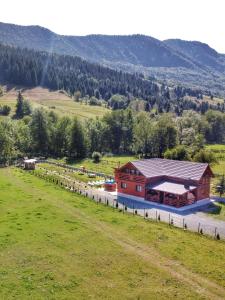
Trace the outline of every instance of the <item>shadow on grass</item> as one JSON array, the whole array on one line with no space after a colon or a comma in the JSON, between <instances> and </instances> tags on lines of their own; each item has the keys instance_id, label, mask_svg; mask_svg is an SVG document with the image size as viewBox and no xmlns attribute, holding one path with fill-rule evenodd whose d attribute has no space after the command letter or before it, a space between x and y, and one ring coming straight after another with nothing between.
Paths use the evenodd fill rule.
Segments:
<instances>
[{"instance_id":1,"label":"shadow on grass","mask_svg":"<svg viewBox=\"0 0 225 300\"><path fill-rule=\"evenodd\" d=\"M78 159L70 158L66 158L66 163L70 165L77 164L81 164L82 166L83 161L84 163L85 158ZM101 163L101 161L97 162L92 160L89 158L91 161L93 163L97 165Z\"/></svg>"},{"instance_id":2,"label":"shadow on grass","mask_svg":"<svg viewBox=\"0 0 225 300\"><path fill-rule=\"evenodd\" d=\"M78 163L82 164L82 161L85 159L81 159L69 158L70 157L66 158L66 163L70 165L76 164L80 164Z\"/></svg>"},{"instance_id":3,"label":"shadow on grass","mask_svg":"<svg viewBox=\"0 0 225 300\"><path fill-rule=\"evenodd\" d=\"M219 215L221 214L222 206L222 204L212 204L210 208L207 212L208 214Z\"/></svg>"}]
</instances>

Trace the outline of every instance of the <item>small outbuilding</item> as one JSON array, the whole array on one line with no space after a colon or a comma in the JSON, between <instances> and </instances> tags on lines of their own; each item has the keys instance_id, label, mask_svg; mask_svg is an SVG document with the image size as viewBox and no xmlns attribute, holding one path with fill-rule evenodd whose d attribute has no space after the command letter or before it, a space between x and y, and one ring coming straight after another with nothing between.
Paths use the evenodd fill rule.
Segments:
<instances>
[{"instance_id":1,"label":"small outbuilding","mask_svg":"<svg viewBox=\"0 0 225 300\"><path fill-rule=\"evenodd\" d=\"M36 159L25 159L24 162L24 169L27 170L35 170L36 163Z\"/></svg>"}]
</instances>

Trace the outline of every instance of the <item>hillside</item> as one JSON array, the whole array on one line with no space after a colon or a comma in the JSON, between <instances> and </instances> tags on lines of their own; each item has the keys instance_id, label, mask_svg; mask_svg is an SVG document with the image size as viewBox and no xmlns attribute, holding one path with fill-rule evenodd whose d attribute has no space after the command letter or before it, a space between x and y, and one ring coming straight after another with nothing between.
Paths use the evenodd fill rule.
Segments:
<instances>
[{"instance_id":1,"label":"hillside","mask_svg":"<svg viewBox=\"0 0 225 300\"><path fill-rule=\"evenodd\" d=\"M100 106L109 107L115 109L122 109L126 108L136 101L144 100L142 110L148 111L155 109L159 112L174 112L177 114L181 114L183 110L191 109L203 112L212 109L224 111L224 101L222 101L220 106L217 105L218 101L204 101L204 95L211 97L211 91L206 90L186 88L182 86L169 87L139 73L131 73L115 70L95 63L91 63L76 56L62 55L46 52L19 48L0 44L0 83L7 84L24 86L28 88L38 87L39 86L54 91L61 90L74 99L78 96L77 101L84 101L84 103L91 103L93 106L98 106L92 109L97 111ZM50 106L55 105L44 103ZM62 106L60 109L65 110Z\"/></svg>"},{"instance_id":2,"label":"hillside","mask_svg":"<svg viewBox=\"0 0 225 300\"><path fill-rule=\"evenodd\" d=\"M225 283L223 274L224 266L223 254L225 247L224 242L215 240L185 231L174 228L159 222L145 220L135 216L120 213L116 210L94 202L80 195L63 190L58 186L35 177L27 172L12 168L2 168L0 172L0 208L1 224L0 245L1 253L0 260L1 270L0 274L1 280L0 299L9 299L132 299L149 299L149 295L154 299L223 299L225 292Z\"/></svg>"},{"instance_id":3,"label":"hillside","mask_svg":"<svg viewBox=\"0 0 225 300\"><path fill-rule=\"evenodd\" d=\"M215 70L219 72L225 73L225 56L220 54L206 44L198 42L199 41L186 41L178 39L170 39L164 41L168 46L181 53L185 55L189 58L194 62L198 63L207 67L213 70Z\"/></svg>"},{"instance_id":4,"label":"hillside","mask_svg":"<svg viewBox=\"0 0 225 300\"><path fill-rule=\"evenodd\" d=\"M59 55L53 53L43 52L0 45L0 82L34 87L39 85L45 87L55 90L65 90L68 94L73 95L76 91L80 91L82 97L87 96L95 96L99 99L100 97L108 101L112 95L117 94L125 95L130 94L130 96L146 99L150 96L158 94L158 85L150 80L145 80L142 75L126 73L110 69L100 65L88 62L78 57Z\"/></svg>"},{"instance_id":5,"label":"hillside","mask_svg":"<svg viewBox=\"0 0 225 300\"><path fill-rule=\"evenodd\" d=\"M39 107L43 107L44 109L51 110L55 112L61 116L65 116L78 117L78 119L83 120L90 118L101 117L109 110L102 106L94 106L86 105L83 103L75 101L64 92L62 91L53 91L46 88L39 87L31 88L20 86L9 85L4 87L4 95L0 99L0 105L9 105L11 108L11 116L15 114L16 101L19 91L22 91L23 96L31 102L33 108Z\"/></svg>"},{"instance_id":6,"label":"hillside","mask_svg":"<svg viewBox=\"0 0 225 300\"><path fill-rule=\"evenodd\" d=\"M141 72L147 75L154 76L160 80L165 80L172 84L180 83L199 88L211 89L214 93L218 93L224 95L225 71L225 56L218 53L207 45L199 42L190 42L178 40L169 40L163 41L147 36L141 35L119 36L94 35L82 36L62 36L40 26L21 26L10 24L0 23L0 43L32 49L82 57L87 60L125 71L134 72Z\"/></svg>"},{"instance_id":7,"label":"hillside","mask_svg":"<svg viewBox=\"0 0 225 300\"><path fill-rule=\"evenodd\" d=\"M162 42L154 38L142 35L124 36L88 35L90 36L61 36L54 33L49 30L39 26L22 26L0 23L0 42L9 45L47 51L62 54L78 56L82 57L86 59L98 62L120 62L149 67L191 67L192 63L176 53L168 47Z\"/></svg>"}]
</instances>

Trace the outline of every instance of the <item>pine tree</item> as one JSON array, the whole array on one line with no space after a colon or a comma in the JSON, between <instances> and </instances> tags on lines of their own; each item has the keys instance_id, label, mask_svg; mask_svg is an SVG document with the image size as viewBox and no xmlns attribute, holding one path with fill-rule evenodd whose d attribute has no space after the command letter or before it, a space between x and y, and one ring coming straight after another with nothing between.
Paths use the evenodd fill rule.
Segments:
<instances>
[{"instance_id":1,"label":"pine tree","mask_svg":"<svg viewBox=\"0 0 225 300\"><path fill-rule=\"evenodd\" d=\"M16 110L16 118L21 119L26 115L30 115L31 113L31 108L30 104L28 100L24 100L24 98L20 91L19 91L17 99Z\"/></svg>"},{"instance_id":2,"label":"pine tree","mask_svg":"<svg viewBox=\"0 0 225 300\"><path fill-rule=\"evenodd\" d=\"M48 127L49 127L48 121L48 117L46 113L43 109L36 109L32 115L32 119L30 125L31 134L32 138L33 149L36 153L45 155L48 154L49 144L49 131Z\"/></svg>"},{"instance_id":3,"label":"pine tree","mask_svg":"<svg viewBox=\"0 0 225 300\"><path fill-rule=\"evenodd\" d=\"M21 93L21 92L20 90L17 97L16 112L16 117L19 118L23 118L24 114L23 113L23 105L24 99Z\"/></svg>"},{"instance_id":4,"label":"pine tree","mask_svg":"<svg viewBox=\"0 0 225 300\"><path fill-rule=\"evenodd\" d=\"M71 158L81 158L85 157L86 151L86 146L83 128L81 124L78 120L77 118L74 118L71 129L70 136L70 145L69 154Z\"/></svg>"}]
</instances>

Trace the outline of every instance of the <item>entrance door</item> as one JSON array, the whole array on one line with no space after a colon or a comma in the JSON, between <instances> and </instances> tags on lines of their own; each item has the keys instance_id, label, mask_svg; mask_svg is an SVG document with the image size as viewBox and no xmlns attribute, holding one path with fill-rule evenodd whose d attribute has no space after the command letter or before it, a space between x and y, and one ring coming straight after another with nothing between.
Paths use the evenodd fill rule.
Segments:
<instances>
[{"instance_id":1,"label":"entrance door","mask_svg":"<svg viewBox=\"0 0 225 300\"><path fill-rule=\"evenodd\" d=\"M164 197L164 193L162 192L160 192L160 198L159 196L160 203L163 203Z\"/></svg>"}]
</instances>

